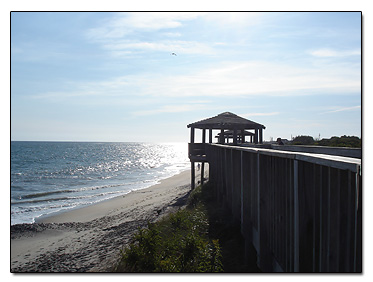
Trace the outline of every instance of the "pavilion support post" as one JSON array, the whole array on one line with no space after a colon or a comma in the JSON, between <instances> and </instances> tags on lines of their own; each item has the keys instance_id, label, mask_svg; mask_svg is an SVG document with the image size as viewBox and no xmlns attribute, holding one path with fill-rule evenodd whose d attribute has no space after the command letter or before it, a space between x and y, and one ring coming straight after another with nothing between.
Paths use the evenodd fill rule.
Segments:
<instances>
[{"instance_id":1,"label":"pavilion support post","mask_svg":"<svg viewBox=\"0 0 373 282\"><path fill-rule=\"evenodd\" d=\"M194 190L195 186L195 163L193 160L191 163L191 189Z\"/></svg>"},{"instance_id":2,"label":"pavilion support post","mask_svg":"<svg viewBox=\"0 0 373 282\"><path fill-rule=\"evenodd\" d=\"M206 129L202 129L202 143L206 143Z\"/></svg>"},{"instance_id":3,"label":"pavilion support post","mask_svg":"<svg viewBox=\"0 0 373 282\"><path fill-rule=\"evenodd\" d=\"M209 131L209 143L212 143L212 137L213 139L212 132L212 128L210 128Z\"/></svg>"},{"instance_id":4,"label":"pavilion support post","mask_svg":"<svg viewBox=\"0 0 373 282\"><path fill-rule=\"evenodd\" d=\"M245 143L245 129L243 129L245 128L241 129L241 144Z\"/></svg>"},{"instance_id":5,"label":"pavilion support post","mask_svg":"<svg viewBox=\"0 0 373 282\"><path fill-rule=\"evenodd\" d=\"M191 132L190 139L191 137L190 143L194 143L195 133L195 128L193 127L191 127Z\"/></svg>"},{"instance_id":6,"label":"pavilion support post","mask_svg":"<svg viewBox=\"0 0 373 282\"><path fill-rule=\"evenodd\" d=\"M201 169L201 186L203 186L204 182L204 170L205 162L202 162Z\"/></svg>"},{"instance_id":7,"label":"pavilion support post","mask_svg":"<svg viewBox=\"0 0 373 282\"><path fill-rule=\"evenodd\" d=\"M261 127L259 130L259 143L262 144L263 142L263 130Z\"/></svg>"},{"instance_id":8,"label":"pavilion support post","mask_svg":"<svg viewBox=\"0 0 373 282\"><path fill-rule=\"evenodd\" d=\"M254 143L257 144L258 144L258 131L259 131L257 127L255 130Z\"/></svg>"},{"instance_id":9,"label":"pavilion support post","mask_svg":"<svg viewBox=\"0 0 373 282\"><path fill-rule=\"evenodd\" d=\"M224 144L225 137L224 134L224 129L221 129L220 140L219 144L220 142L220 144Z\"/></svg>"},{"instance_id":10,"label":"pavilion support post","mask_svg":"<svg viewBox=\"0 0 373 282\"><path fill-rule=\"evenodd\" d=\"M237 141L238 137L237 139L238 135L237 137L237 130L238 129L234 128L233 133L233 144L236 145L237 145L238 142Z\"/></svg>"}]
</instances>

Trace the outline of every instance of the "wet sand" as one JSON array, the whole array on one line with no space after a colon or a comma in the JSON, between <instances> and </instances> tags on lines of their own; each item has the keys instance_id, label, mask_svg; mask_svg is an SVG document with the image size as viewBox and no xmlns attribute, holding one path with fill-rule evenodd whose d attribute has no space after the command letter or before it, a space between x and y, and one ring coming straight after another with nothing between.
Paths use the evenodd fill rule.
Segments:
<instances>
[{"instance_id":1,"label":"wet sand","mask_svg":"<svg viewBox=\"0 0 373 282\"><path fill-rule=\"evenodd\" d=\"M133 234L141 227L145 227L148 221L153 222L165 215L175 211L185 206L187 198L190 192L190 171L186 171L164 180L160 183L149 188L136 191L93 205L40 219L35 224L24 224L11 226L11 272L110 272L120 256L120 249L128 244ZM196 171L196 184L200 179L200 172Z\"/></svg>"}]
</instances>

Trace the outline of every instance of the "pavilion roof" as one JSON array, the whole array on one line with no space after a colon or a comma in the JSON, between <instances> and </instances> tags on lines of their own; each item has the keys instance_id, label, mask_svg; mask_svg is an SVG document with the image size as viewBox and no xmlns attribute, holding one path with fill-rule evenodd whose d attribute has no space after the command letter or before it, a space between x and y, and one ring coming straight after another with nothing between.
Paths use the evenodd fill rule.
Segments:
<instances>
[{"instance_id":1,"label":"pavilion roof","mask_svg":"<svg viewBox=\"0 0 373 282\"><path fill-rule=\"evenodd\" d=\"M261 124L252 121L241 117L234 114L230 112L225 112L216 116L199 121L187 125L188 128L191 127L202 129L210 129L208 128L217 129L231 129L235 128L240 129L253 129L260 128L265 129L265 126Z\"/></svg>"}]
</instances>

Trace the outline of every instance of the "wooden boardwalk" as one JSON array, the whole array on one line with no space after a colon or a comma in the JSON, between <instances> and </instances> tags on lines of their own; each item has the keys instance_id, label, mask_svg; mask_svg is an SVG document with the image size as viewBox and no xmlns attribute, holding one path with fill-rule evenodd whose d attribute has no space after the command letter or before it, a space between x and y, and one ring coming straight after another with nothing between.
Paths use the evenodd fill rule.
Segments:
<instances>
[{"instance_id":1,"label":"wooden boardwalk","mask_svg":"<svg viewBox=\"0 0 373 282\"><path fill-rule=\"evenodd\" d=\"M362 202L361 159L310 153L285 151L277 150L223 145L217 144L192 145L200 152L199 156L209 163L209 178L219 201L231 210L233 219L241 224L241 231L248 244L253 244L257 252L259 266L263 272L362 272Z\"/></svg>"}]
</instances>

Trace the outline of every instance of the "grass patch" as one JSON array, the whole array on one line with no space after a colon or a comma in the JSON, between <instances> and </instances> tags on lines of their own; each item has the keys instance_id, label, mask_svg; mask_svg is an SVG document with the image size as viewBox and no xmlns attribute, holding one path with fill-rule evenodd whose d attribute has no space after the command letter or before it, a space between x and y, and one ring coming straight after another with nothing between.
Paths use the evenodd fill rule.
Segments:
<instances>
[{"instance_id":1,"label":"grass patch","mask_svg":"<svg viewBox=\"0 0 373 282\"><path fill-rule=\"evenodd\" d=\"M197 203L196 196L199 192L197 188L191 193L188 207L166 217L155 223L148 223L147 228L140 229L134 237L133 241L126 249L122 251L122 257L120 262L116 269L119 272L221 272L222 270L220 246L218 240L210 240L208 236L208 231L209 227L207 213L202 204Z\"/></svg>"},{"instance_id":2,"label":"grass patch","mask_svg":"<svg viewBox=\"0 0 373 282\"><path fill-rule=\"evenodd\" d=\"M244 241L240 233L239 227L232 224L230 215L215 202L211 188L208 183L204 187L199 186L190 193L187 207L167 216L155 223L148 223L147 228L139 229L130 245L122 251L121 260L114 271L120 272L236 272L258 272L256 265L250 268L247 264L244 253Z\"/></svg>"},{"instance_id":3,"label":"grass patch","mask_svg":"<svg viewBox=\"0 0 373 282\"><path fill-rule=\"evenodd\" d=\"M245 246L245 241L240 230L240 223L233 221L231 212L220 203L219 204L214 196L214 189L209 182L196 192L198 192L196 199L191 201L201 202L206 210L209 223L209 229L208 233L210 238L216 238L219 242L222 258L222 263L224 272L235 273L253 273L261 272L256 263L257 259L256 252L252 244Z\"/></svg>"}]
</instances>

